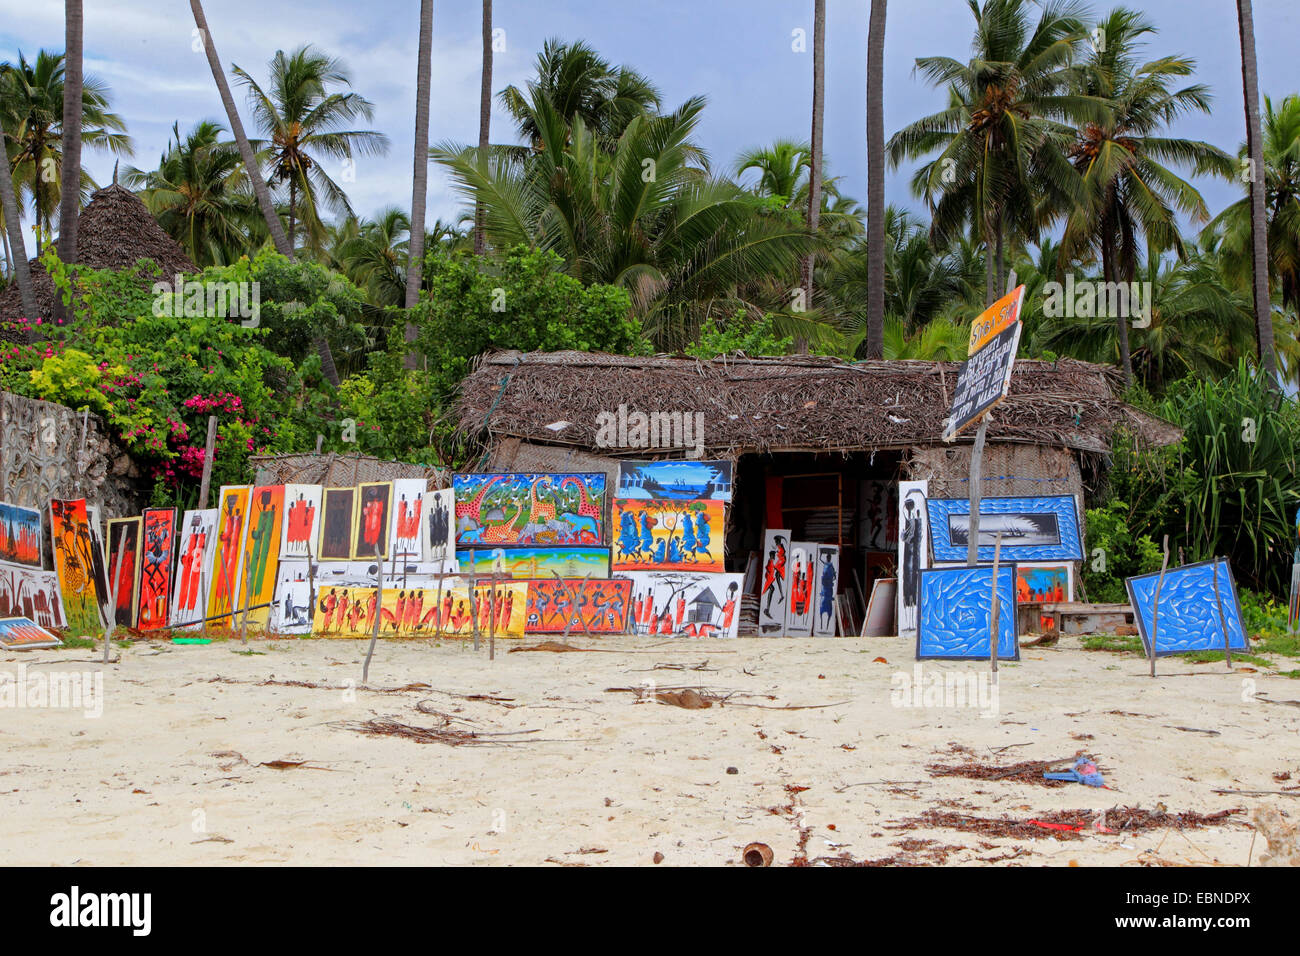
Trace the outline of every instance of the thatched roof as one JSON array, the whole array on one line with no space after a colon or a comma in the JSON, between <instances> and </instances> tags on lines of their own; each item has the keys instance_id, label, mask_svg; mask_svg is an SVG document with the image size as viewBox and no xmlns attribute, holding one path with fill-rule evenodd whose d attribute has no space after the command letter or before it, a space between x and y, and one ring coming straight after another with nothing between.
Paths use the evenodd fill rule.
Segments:
<instances>
[{"instance_id":1,"label":"thatched roof","mask_svg":"<svg viewBox=\"0 0 1300 956\"><path fill-rule=\"evenodd\" d=\"M599 415L625 405L630 412L703 412L706 453L719 457L778 451L821 452L912 447L939 444L959 366L955 363L912 361L873 361L852 363L813 355L770 358L729 357L709 361L661 356L631 357L576 352L528 353L509 351L484 355L464 382L455 415L462 433L495 441L509 436L536 443L595 448ZM1055 362L1017 361L1008 398L992 412L988 441L1051 445L1094 454L1108 453L1114 432L1123 425L1149 445L1167 445L1182 435L1177 427L1132 408L1115 397L1123 379L1114 368L1064 358ZM646 456L646 449L602 448L602 455ZM963 433L956 441L971 442L973 434Z\"/></svg>"},{"instance_id":2,"label":"thatched roof","mask_svg":"<svg viewBox=\"0 0 1300 956\"><path fill-rule=\"evenodd\" d=\"M159 266L163 277L173 277L177 272L194 273L197 269L182 249L162 228L135 194L117 183L96 192L78 217L78 263L98 269L122 269L132 266L140 259L152 260ZM38 317L48 319L52 316L55 293L54 284L37 258L30 261ZM23 318L21 299L16 283L12 283L0 293L0 323ZM0 337L16 334L0 325Z\"/></svg>"}]
</instances>

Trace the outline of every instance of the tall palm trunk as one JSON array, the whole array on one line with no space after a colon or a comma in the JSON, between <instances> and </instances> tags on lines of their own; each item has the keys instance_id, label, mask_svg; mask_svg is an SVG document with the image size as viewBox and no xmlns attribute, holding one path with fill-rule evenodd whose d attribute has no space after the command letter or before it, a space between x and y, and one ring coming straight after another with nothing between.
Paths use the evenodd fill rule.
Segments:
<instances>
[{"instance_id":1,"label":"tall palm trunk","mask_svg":"<svg viewBox=\"0 0 1300 956\"><path fill-rule=\"evenodd\" d=\"M29 321L35 318L37 305L34 296L29 265L22 234L18 208L7 161L7 151L4 147L4 135L0 131L0 153L6 160L0 174L0 201L3 205L6 233L13 263L13 279L17 282L24 315ZM29 330L26 337L30 343L35 340L34 330Z\"/></svg>"},{"instance_id":2,"label":"tall palm trunk","mask_svg":"<svg viewBox=\"0 0 1300 956\"><path fill-rule=\"evenodd\" d=\"M1129 335L1129 316L1121 309L1115 319L1117 337L1120 355L1120 362L1126 388L1131 387L1133 380L1133 374ZM1103 281L1109 284L1115 281L1116 274L1115 255L1113 235L1113 220L1109 215L1103 218L1102 227L1103 231L1101 247L1102 259Z\"/></svg>"},{"instance_id":3,"label":"tall palm trunk","mask_svg":"<svg viewBox=\"0 0 1300 956\"><path fill-rule=\"evenodd\" d=\"M429 127L433 14L433 0L421 0L417 68L417 78L413 164L413 183L407 268L405 280L404 307L408 312L417 305L423 269L425 227L429 154ZM403 333L409 349L405 358L405 368L417 368L417 356L410 348L417 336L417 326L408 319Z\"/></svg>"},{"instance_id":4,"label":"tall palm trunk","mask_svg":"<svg viewBox=\"0 0 1300 956\"><path fill-rule=\"evenodd\" d=\"M482 59L478 151L479 159L485 170L488 163L490 116L491 110L491 92L493 65L492 26L492 0L482 0ZM480 200L476 200L474 244L474 255L483 256L486 251L484 209Z\"/></svg>"},{"instance_id":5,"label":"tall palm trunk","mask_svg":"<svg viewBox=\"0 0 1300 956\"><path fill-rule=\"evenodd\" d=\"M1253 292L1258 354L1271 389L1278 390L1276 355L1272 324L1269 285L1267 241L1267 219L1265 207L1266 182L1260 114L1257 63L1251 0L1237 0L1248 148L1252 173L1250 181Z\"/></svg>"},{"instance_id":6,"label":"tall palm trunk","mask_svg":"<svg viewBox=\"0 0 1300 956\"><path fill-rule=\"evenodd\" d=\"M887 0L872 0L868 36L867 98L868 220L868 278L867 357L871 359L883 358L883 333L885 289L885 206L884 189L885 167L885 144L883 110L883 66Z\"/></svg>"},{"instance_id":7,"label":"tall palm trunk","mask_svg":"<svg viewBox=\"0 0 1300 956\"><path fill-rule=\"evenodd\" d=\"M279 253L292 260L294 256L293 249L275 209L269 189L261 172L241 121L212 38L200 0L190 0L191 9L217 87L244 165L260 209L267 224L273 244ZM328 342L322 334L317 334L314 342L322 364L322 372L328 382L337 387L341 382Z\"/></svg>"},{"instance_id":8,"label":"tall palm trunk","mask_svg":"<svg viewBox=\"0 0 1300 956\"><path fill-rule=\"evenodd\" d=\"M296 215L297 193L297 180L291 176L289 180L288 232L287 237L289 245L291 249L296 249Z\"/></svg>"},{"instance_id":9,"label":"tall palm trunk","mask_svg":"<svg viewBox=\"0 0 1300 956\"><path fill-rule=\"evenodd\" d=\"M77 261L78 216L80 195L83 98L83 39L84 17L82 0L65 0L65 62L62 128L62 160L58 255L63 263L71 265ZM56 294L53 306L53 315L57 325L67 319L67 310L62 295Z\"/></svg>"},{"instance_id":10,"label":"tall palm trunk","mask_svg":"<svg viewBox=\"0 0 1300 956\"><path fill-rule=\"evenodd\" d=\"M811 165L809 183L809 198L808 227L810 234L816 235L819 227L822 184L823 147L822 142L824 113L824 74L825 0L814 0L813 62L814 72L811 141ZM812 308L815 253L809 253L803 262L802 279L806 308ZM800 353L806 353L808 345L806 338L800 337L796 345Z\"/></svg>"}]
</instances>

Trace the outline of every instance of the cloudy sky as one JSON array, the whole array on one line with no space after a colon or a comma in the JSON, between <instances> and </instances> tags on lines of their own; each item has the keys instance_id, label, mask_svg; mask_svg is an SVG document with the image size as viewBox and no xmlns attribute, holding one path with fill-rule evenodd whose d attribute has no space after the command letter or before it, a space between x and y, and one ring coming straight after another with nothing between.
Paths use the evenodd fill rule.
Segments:
<instances>
[{"instance_id":1,"label":"cloudy sky","mask_svg":"<svg viewBox=\"0 0 1300 956\"><path fill-rule=\"evenodd\" d=\"M585 39L610 60L637 67L660 87L669 107L696 93L709 98L699 137L717 168L729 169L739 151L781 138L808 139L811 96L811 53L793 51L795 30L811 31L812 0L495 0L495 25L505 30L506 51L496 54L493 89L525 82L545 38ZM208 0L204 7L224 64L236 63L261 79L273 52L311 42L346 61L356 90L376 103L374 127L388 133L393 145L387 157L361 159L348 190L357 213L369 216L388 204L409 207L418 0ZM176 120L184 131L201 118L225 119L185 0L90 0L86 5L85 53L87 70L107 82L135 142L134 166L154 168ZM1206 139L1234 153L1245 137L1235 0L1147 0L1128 4L1145 10L1161 30L1150 47L1153 56L1179 52L1199 62L1198 78L1216 93L1213 113L1184 120L1176 131L1181 136ZM912 75L914 58L934 54L967 59L972 21L965 0L894 0L888 19L885 105L887 133L943 105L943 94ZM828 0L826 151L830 173L842 177L842 190L865 203L865 58L868 0ZM480 3L435 1L431 139L470 143L477 139L480 50ZM1277 98L1300 89L1295 43L1300 34L1300 5L1294 0L1254 0L1262 91ZM0 0L0 61L63 47L63 5L53 0ZM461 206L436 166L430 170L429 216L452 220ZM1203 180L1201 189L1214 212L1239 196L1235 185ZM894 172L886 189L889 202L909 202L906 169ZM86 165L101 184L111 179L112 158L88 153ZM497 108L492 119L493 142L516 140L506 116Z\"/></svg>"}]
</instances>

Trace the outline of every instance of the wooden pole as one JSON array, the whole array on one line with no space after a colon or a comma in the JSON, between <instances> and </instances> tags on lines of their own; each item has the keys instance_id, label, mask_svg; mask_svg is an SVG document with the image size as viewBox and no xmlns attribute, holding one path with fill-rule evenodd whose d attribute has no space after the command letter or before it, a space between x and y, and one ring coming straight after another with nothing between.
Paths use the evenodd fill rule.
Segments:
<instances>
[{"instance_id":1,"label":"wooden pole","mask_svg":"<svg viewBox=\"0 0 1300 956\"><path fill-rule=\"evenodd\" d=\"M1163 557L1161 570L1158 578L1153 601L1153 615L1151 641L1148 651L1149 661L1149 676L1153 679L1156 675L1156 647L1158 632L1158 620L1159 598L1169 558L1168 535L1166 534L1163 539Z\"/></svg>"},{"instance_id":2,"label":"wooden pole","mask_svg":"<svg viewBox=\"0 0 1300 956\"><path fill-rule=\"evenodd\" d=\"M1232 662L1228 629L1219 586L1219 559L1215 557L1213 563L1213 583L1218 613L1223 632L1223 647L1227 669L1232 671Z\"/></svg>"},{"instance_id":3,"label":"wooden pole","mask_svg":"<svg viewBox=\"0 0 1300 956\"><path fill-rule=\"evenodd\" d=\"M202 510L208 508L209 491L215 451L215 444L217 432L217 417L211 414L208 418L204 458L198 504L198 508Z\"/></svg>"},{"instance_id":4,"label":"wooden pole","mask_svg":"<svg viewBox=\"0 0 1300 956\"><path fill-rule=\"evenodd\" d=\"M990 653L991 672L995 675L998 671L999 615L1000 607L998 584L998 576L1002 533L998 531L995 541L992 571L991 626Z\"/></svg>"},{"instance_id":5,"label":"wooden pole","mask_svg":"<svg viewBox=\"0 0 1300 956\"><path fill-rule=\"evenodd\" d=\"M368 683L368 673L379 630L379 622L382 616L383 582L382 559L379 552L379 545L378 540L375 545L375 555L377 563L377 575L376 600L374 616L372 623L372 635L363 667L363 684Z\"/></svg>"},{"instance_id":6,"label":"wooden pole","mask_svg":"<svg viewBox=\"0 0 1300 956\"><path fill-rule=\"evenodd\" d=\"M968 567L975 567L978 562L978 545L980 521L979 512L981 496L982 459L985 443L989 416L986 414L978 427L972 449L969 470L969 510L967 563Z\"/></svg>"},{"instance_id":7,"label":"wooden pole","mask_svg":"<svg viewBox=\"0 0 1300 956\"><path fill-rule=\"evenodd\" d=\"M109 612L105 626L103 664L110 664L109 653L112 633L116 622L116 613L119 579L126 541L126 537L124 534L119 542L110 590Z\"/></svg>"}]
</instances>

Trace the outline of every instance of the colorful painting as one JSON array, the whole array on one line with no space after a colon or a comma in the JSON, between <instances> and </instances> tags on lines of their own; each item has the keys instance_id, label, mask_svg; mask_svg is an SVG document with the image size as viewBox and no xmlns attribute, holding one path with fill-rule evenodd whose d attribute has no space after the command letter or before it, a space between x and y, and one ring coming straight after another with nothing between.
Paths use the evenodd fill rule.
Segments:
<instances>
[{"instance_id":1,"label":"colorful painting","mask_svg":"<svg viewBox=\"0 0 1300 956\"><path fill-rule=\"evenodd\" d=\"M688 501L713 500L730 502L732 490L732 463L727 460L681 460L677 461L620 461L616 498L628 499Z\"/></svg>"},{"instance_id":2,"label":"colorful painting","mask_svg":"<svg viewBox=\"0 0 1300 956\"><path fill-rule=\"evenodd\" d=\"M685 572L636 572L632 574L631 626L635 634L674 637L709 637L732 638L737 636L740 596L744 575Z\"/></svg>"},{"instance_id":3,"label":"colorful painting","mask_svg":"<svg viewBox=\"0 0 1300 956\"><path fill-rule=\"evenodd\" d=\"M791 546L790 568L788 573L789 595L784 633L788 637L808 637L813 633L816 571L814 566L816 545L805 542L794 542Z\"/></svg>"},{"instance_id":4,"label":"colorful painting","mask_svg":"<svg viewBox=\"0 0 1300 956\"><path fill-rule=\"evenodd\" d=\"M1073 565L1068 563L1053 563L1035 564L1017 563L1016 567L1016 598L1018 604L1040 604L1069 602L1073 600Z\"/></svg>"},{"instance_id":5,"label":"colorful painting","mask_svg":"<svg viewBox=\"0 0 1300 956\"><path fill-rule=\"evenodd\" d=\"M359 484L357 491L357 510L352 542L352 559L362 559L387 558L389 551L389 537L391 518L393 487L391 481Z\"/></svg>"},{"instance_id":6,"label":"colorful painting","mask_svg":"<svg viewBox=\"0 0 1300 956\"><path fill-rule=\"evenodd\" d=\"M213 560L208 605L209 624L229 626L237 606L237 598L242 568L242 555L251 486L227 486L220 489L216 533L216 547Z\"/></svg>"},{"instance_id":7,"label":"colorful painting","mask_svg":"<svg viewBox=\"0 0 1300 956\"><path fill-rule=\"evenodd\" d=\"M184 511L179 530L180 545L177 560L170 619L174 628L200 628L207 611L216 546L216 531L219 509Z\"/></svg>"},{"instance_id":8,"label":"colorful painting","mask_svg":"<svg viewBox=\"0 0 1300 956\"><path fill-rule=\"evenodd\" d=\"M274 602L269 619L268 630L276 633L289 634L308 634L311 630L313 607L312 585L309 561L300 559L281 560L277 567Z\"/></svg>"},{"instance_id":9,"label":"colorful painting","mask_svg":"<svg viewBox=\"0 0 1300 956\"><path fill-rule=\"evenodd\" d=\"M837 601L839 579L840 550L837 545L816 544L814 548L814 566L815 612L812 633L816 637L837 637L838 626Z\"/></svg>"},{"instance_id":10,"label":"colorful painting","mask_svg":"<svg viewBox=\"0 0 1300 956\"><path fill-rule=\"evenodd\" d=\"M456 542L461 550L471 546L520 546L599 545L606 542L604 525L606 477L603 473L586 474L470 474L453 476Z\"/></svg>"},{"instance_id":11,"label":"colorful painting","mask_svg":"<svg viewBox=\"0 0 1300 956\"><path fill-rule=\"evenodd\" d=\"M172 560L175 537L176 510L167 508L145 509L143 513L143 544L137 618L139 629L144 631L167 627L169 618L168 607L171 590Z\"/></svg>"},{"instance_id":12,"label":"colorful painting","mask_svg":"<svg viewBox=\"0 0 1300 956\"><path fill-rule=\"evenodd\" d=\"M1001 559L1007 561L1082 561L1083 555L1077 504L1074 495L1040 497L995 497L981 499L978 556L980 562L992 562L997 535L1001 534ZM928 499L927 505L934 560L939 561L966 561L969 535L969 499Z\"/></svg>"},{"instance_id":13,"label":"colorful painting","mask_svg":"<svg viewBox=\"0 0 1300 956\"><path fill-rule=\"evenodd\" d=\"M39 569L43 567L42 548L42 521L40 511L0 502L0 562L18 564Z\"/></svg>"},{"instance_id":14,"label":"colorful painting","mask_svg":"<svg viewBox=\"0 0 1300 956\"><path fill-rule=\"evenodd\" d=\"M529 583L525 627L526 633L561 633L567 629L572 634L585 632L596 633L623 633L626 629L632 584L628 578L600 579L537 580Z\"/></svg>"},{"instance_id":15,"label":"colorful painting","mask_svg":"<svg viewBox=\"0 0 1300 956\"><path fill-rule=\"evenodd\" d=\"M99 506L88 502L86 508L92 551L93 568L100 607L100 619L106 624L109 619L109 580L103 540L101 533L104 523Z\"/></svg>"},{"instance_id":16,"label":"colorful painting","mask_svg":"<svg viewBox=\"0 0 1300 956\"><path fill-rule=\"evenodd\" d=\"M422 522L423 536L423 558L437 566L439 573L456 571L455 525L453 519L455 500L454 491L449 488L425 491L423 498L424 518Z\"/></svg>"},{"instance_id":17,"label":"colorful painting","mask_svg":"<svg viewBox=\"0 0 1300 956\"><path fill-rule=\"evenodd\" d=\"M392 525L390 534L394 555L399 559L419 561L423 556L423 504L427 481L423 479L400 479L392 481Z\"/></svg>"},{"instance_id":18,"label":"colorful painting","mask_svg":"<svg viewBox=\"0 0 1300 956\"><path fill-rule=\"evenodd\" d=\"M910 638L916 634L921 572L930 566L927 498L928 492L928 480L915 481L900 481L898 486L899 516L898 570L899 584L897 591L897 635Z\"/></svg>"},{"instance_id":19,"label":"colorful painting","mask_svg":"<svg viewBox=\"0 0 1300 956\"><path fill-rule=\"evenodd\" d=\"M351 547L356 495L356 489L349 487L336 488L325 488L323 496L323 506L318 554L321 561L351 560L352 554Z\"/></svg>"},{"instance_id":20,"label":"colorful painting","mask_svg":"<svg viewBox=\"0 0 1300 956\"><path fill-rule=\"evenodd\" d=\"M62 628L67 625L59 592L57 573L13 564L0 563L0 618L19 617L28 618L42 627Z\"/></svg>"},{"instance_id":21,"label":"colorful painting","mask_svg":"<svg viewBox=\"0 0 1300 956\"><path fill-rule=\"evenodd\" d=\"M247 608L249 625L265 627L270 617L270 605L274 599L275 571L280 549L280 539L283 522L285 489L283 485L254 487L250 495L243 549L237 606L241 613Z\"/></svg>"},{"instance_id":22,"label":"colorful painting","mask_svg":"<svg viewBox=\"0 0 1300 956\"><path fill-rule=\"evenodd\" d=\"M59 638L27 618L21 617L13 617L0 620L0 647L7 650L32 649L61 646L62 642Z\"/></svg>"},{"instance_id":23,"label":"colorful painting","mask_svg":"<svg viewBox=\"0 0 1300 956\"><path fill-rule=\"evenodd\" d=\"M614 571L655 570L685 570L701 572L720 572L725 569L722 538L725 525L725 503L719 500L689 501L614 499L612 520L616 533L614 552Z\"/></svg>"},{"instance_id":24,"label":"colorful painting","mask_svg":"<svg viewBox=\"0 0 1300 956\"><path fill-rule=\"evenodd\" d=\"M961 659L989 659L991 649L993 570L991 566L933 568L921 573L916 659L956 660ZM1014 568L1008 565L998 567L997 583L999 599L998 624L998 658L1004 660L1019 660Z\"/></svg>"},{"instance_id":25,"label":"colorful painting","mask_svg":"<svg viewBox=\"0 0 1300 956\"><path fill-rule=\"evenodd\" d=\"M765 534L763 553L762 581L759 599L758 631L760 636L778 636L784 633L788 601L790 546L790 531L786 529L774 530L769 528Z\"/></svg>"},{"instance_id":26,"label":"colorful painting","mask_svg":"<svg viewBox=\"0 0 1300 956\"><path fill-rule=\"evenodd\" d=\"M322 486L310 484L285 484L284 489L284 514L279 557L283 559L314 558L320 523L322 496Z\"/></svg>"},{"instance_id":27,"label":"colorful painting","mask_svg":"<svg viewBox=\"0 0 1300 956\"><path fill-rule=\"evenodd\" d=\"M99 636L106 621L106 614L99 597L98 569L102 567L102 555L99 551L99 537L91 528L85 499L50 499L52 549L67 626L73 636L86 637Z\"/></svg>"},{"instance_id":28,"label":"colorful painting","mask_svg":"<svg viewBox=\"0 0 1300 956\"><path fill-rule=\"evenodd\" d=\"M1216 559L1166 570L1161 582L1159 572L1128 578L1126 586L1144 646L1150 654L1153 631L1155 636L1155 655L1160 656L1197 651L1223 650L1226 633L1230 650L1249 653L1249 641L1244 629L1241 609L1230 565L1225 558ZM1155 614L1155 593L1158 581L1160 586L1157 622Z\"/></svg>"},{"instance_id":29,"label":"colorful painting","mask_svg":"<svg viewBox=\"0 0 1300 956\"><path fill-rule=\"evenodd\" d=\"M527 582L498 582L494 585L482 584L472 590L463 579L448 579L438 599L434 588L399 589L385 587L380 612L380 635L390 637L471 636L475 620L482 636L519 637L523 635L528 588ZM321 637L366 638L371 637L376 607L376 588L321 587L316 598L311 633Z\"/></svg>"},{"instance_id":30,"label":"colorful painting","mask_svg":"<svg viewBox=\"0 0 1300 956\"><path fill-rule=\"evenodd\" d=\"M540 548L501 548L461 549L456 552L458 564L462 575L474 574L481 577L500 576L518 579L535 579L553 576L606 578L610 576L610 549L606 547L578 547Z\"/></svg>"},{"instance_id":31,"label":"colorful painting","mask_svg":"<svg viewBox=\"0 0 1300 956\"><path fill-rule=\"evenodd\" d=\"M110 574L116 578L115 588L110 584L110 596L116 594L115 622L120 627L136 627L140 579L142 541L140 516L117 519L110 519L107 523L108 552L106 556Z\"/></svg>"}]
</instances>

